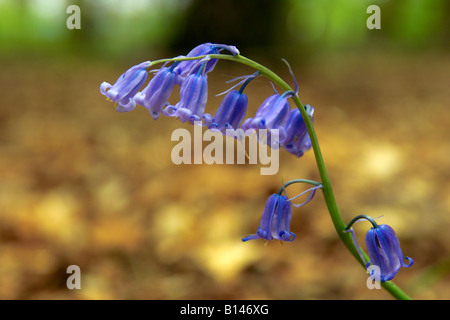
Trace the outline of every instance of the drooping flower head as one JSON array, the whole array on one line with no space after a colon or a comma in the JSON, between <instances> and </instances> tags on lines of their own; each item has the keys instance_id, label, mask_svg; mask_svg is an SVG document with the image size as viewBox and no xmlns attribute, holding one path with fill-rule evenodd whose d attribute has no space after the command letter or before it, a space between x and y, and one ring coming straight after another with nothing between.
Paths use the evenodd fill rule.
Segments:
<instances>
[{"instance_id":1,"label":"drooping flower head","mask_svg":"<svg viewBox=\"0 0 450 320\"><path fill-rule=\"evenodd\" d=\"M384 224L378 225L372 217L365 215L358 215L348 224L344 231L345 232L350 232L356 249L361 258L362 262L366 263L366 268L373 266L370 270L372 280L379 280L382 282L392 280L398 272L401 267L410 267L414 262L410 257L404 257L400 245L399 239L393 229L388 225ZM366 262L365 258L357 241L355 233L351 226L360 219L368 220L373 226L367 233L365 239L370 261ZM404 259L405 259L409 262L405 263Z\"/></svg>"},{"instance_id":2,"label":"drooping flower head","mask_svg":"<svg viewBox=\"0 0 450 320\"><path fill-rule=\"evenodd\" d=\"M206 106L208 90L208 85L207 78L205 74L206 66L210 59L208 58L201 59L201 68L195 73L189 74L182 84L180 90L180 101L174 106L168 106L162 110L162 113L167 116L179 118L182 123L189 122L193 123L197 121L201 121L202 116Z\"/></svg>"},{"instance_id":3,"label":"drooping flower head","mask_svg":"<svg viewBox=\"0 0 450 320\"><path fill-rule=\"evenodd\" d=\"M366 244L370 261L367 265L371 264L378 267L380 271L380 279L382 282L392 280L398 272L401 267L410 267L414 262L410 257L404 257L401 249L399 240L395 232L389 225L382 224L371 228L366 235ZM409 262L405 263L404 258Z\"/></svg>"},{"instance_id":4,"label":"drooping flower head","mask_svg":"<svg viewBox=\"0 0 450 320\"><path fill-rule=\"evenodd\" d=\"M174 70L176 63L170 67L164 67L158 70L154 77L150 80L149 84L140 92L137 93L134 99L136 103L145 107L150 113L155 120L158 119L160 113L164 107L168 104L168 100L174 88L178 74Z\"/></svg>"},{"instance_id":5,"label":"drooping flower head","mask_svg":"<svg viewBox=\"0 0 450 320\"><path fill-rule=\"evenodd\" d=\"M250 81L259 76L260 72L258 71L251 75L237 78L235 79L245 79L240 82L232 87L232 88L225 91L226 95L224 99L223 99L214 116L206 113L202 116L205 124L210 130L218 130L226 135L228 130L234 131L239 128L246 115L248 99L246 94L243 91ZM241 84L239 91L232 89Z\"/></svg>"},{"instance_id":6,"label":"drooping flower head","mask_svg":"<svg viewBox=\"0 0 450 320\"><path fill-rule=\"evenodd\" d=\"M118 78L114 85L104 82L100 86L100 92L114 102L118 104L116 111L123 112L127 112L133 110L136 104L133 98L140 88L145 82L147 78L147 73L146 69L151 65L151 61L147 61L130 68Z\"/></svg>"},{"instance_id":7,"label":"drooping flower head","mask_svg":"<svg viewBox=\"0 0 450 320\"><path fill-rule=\"evenodd\" d=\"M220 131L224 134L226 134L226 130L233 130L239 127L245 116L247 107L248 99L246 95L235 90L231 90L225 97L222 101L213 118L208 114L204 114L203 117L208 128L213 130L215 129Z\"/></svg>"},{"instance_id":8,"label":"drooping flower head","mask_svg":"<svg viewBox=\"0 0 450 320\"><path fill-rule=\"evenodd\" d=\"M303 206L312 200L317 190L323 187L321 183L310 180L298 179L294 179L284 184L278 193L271 195L267 200L261 217L259 226L256 233L243 238L242 241L245 241L257 239L264 239L269 240L276 239L284 241L293 241L295 238L295 234L290 231L290 224L292 216L292 206L299 207ZM285 189L289 186L296 183L305 183L312 184L315 186L292 198L288 198ZM305 192L309 194L305 201L299 204L293 204L292 201L293 200L305 194Z\"/></svg>"},{"instance_id":9,"label":"drooping flower head","mask_svg":"<svg viewBox=\"0 0 450 320\"><path fill-rule=\"evenodd\" d=\"M286 138L282 145L284 149L298 157L300 157L308 150L312 147L311 141L306 127L305 122L298 108L293 108L290 113L287 121L285 125ZM313 119L314 108L308 104L304 106L304 107L309 117Z\"/></svg>"},{"instance_id":10,"label":"drooping flower head","mask_svg":"<svg viewBox=\"0 0 450 320\"><path fill-rule=\"evenodd\" d=\"M281 95L277 93L267 98L258 109L254 117L246 119L242 125L242 129L245 131L253 129L257 132L261 129L267 129L269 130L266 143L273 148L279 148L280 144L282 144L286 138L286 134L284 126L285 123L289 114L290 108L289 103L287 100L293 93L289 91ZM270 130L278 130L278 135L279 139L271 139Z\"/></svg>"},{"instance_id":11,"label":"drooping flower head","mask_svg":"<svg viewBox=\"0 0 450 320\"><path fill-rule=\"evenodd\" d=\"M220 44L205 43L199 45L194 48L188 53L186 57L194 57L206 55L211 54L219 54L221 50L226 50L235 55L239 55L239 50L235 46ZM188 60L180 62L176 67L175 71L183 77L190 73L195 73L199 71L200 65L198 64L198 60ZM205 74L213 70L218 60L219 59L212 59L208 61L205 67Z\"/></svg>"},{"instance_id":12,"label":"drooping flower head","mask_svg":"<svg viewBox=\"0 0 450 320\"><path fill-rule=\"evenodd\" d=\"M270 240L274 239L292 242L295 238L295 234L290 231L290 224L292 216L292 208L289 199L284 195L272 194L266 202L257 232L242 239L244 242L249 240L262 239Z\"/></svg>"}]
</instances>

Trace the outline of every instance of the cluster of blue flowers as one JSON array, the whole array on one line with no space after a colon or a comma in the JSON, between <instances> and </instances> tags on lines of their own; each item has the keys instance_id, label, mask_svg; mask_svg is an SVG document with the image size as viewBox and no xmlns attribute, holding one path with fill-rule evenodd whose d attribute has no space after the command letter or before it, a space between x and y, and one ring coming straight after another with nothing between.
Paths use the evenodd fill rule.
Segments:
<instances>
[{"instance_id":1,"label":"cluster of blue flowers","mask_svg":"<svg viewBox=\"0 0 450 320\"><path fill-rule=\"evenodd\" d=\"M259 108L253 118L249 118L244 121L247 110L248 98L243 91L249 82L258 76L259 72L239 78L244 79L235 86L241 85L239 90L229 90L221 103L214 116L205 112L208 95L208 87L207 74L214 69L218 59L211 59L208 55L221 53L224 49L233 55L239 55L239 50L234 46L220 44L204 43L191 50L186 56L190 58L203 57L198 59L178 61L154 71L155 74L146 87L139 91L146 81L149 73L147 69L152 65L150 61L144 62L132 67L119 77L113 85L103 82L100 86L100 92L117 105L116 112L130 112L138 105L145 107L154 119L158 119L160 113L165 116L178 118L182 123L200 123L212 130L217 130L225 134L241 137L243 132L259 132L259 129L267 129L268 134L264 142L273 148L282 147L295 156L300 157L311 148L311 141L307 131L305 123L298 108L291 109L287 98L296 94L290 91L280 95L276 92L265 100ZM180 100L174 105L169 104L169 99L177 84L180 88ZM314 109L310 105L305 105L306 112L312 120ZM270 134L274 130L278 130L278 139L271 139ZM240 128L241 134L235 134Z\"/></svg>"}]
</instances>

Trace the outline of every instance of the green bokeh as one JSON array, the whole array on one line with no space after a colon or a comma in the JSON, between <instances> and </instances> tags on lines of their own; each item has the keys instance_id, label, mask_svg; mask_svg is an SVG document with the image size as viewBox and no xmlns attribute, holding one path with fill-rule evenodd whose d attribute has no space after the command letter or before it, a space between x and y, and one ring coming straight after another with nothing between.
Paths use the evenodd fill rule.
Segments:
<instances>
[{"instance_id":1,"label":"green bokeh","mask_svg":"<svg viewBox=\"0 0 450 320\"><path fill-rule=\"evenodd\" d=\"M445 47L448 36L448 18L449 4L444 0L374 0L280 0L274 5L269 2L263 2L277 9L264 10L253 0L248 0L244 5L236 1L229 1L228 7L218 0L150 0L106 1L80 0L76 1L54 0L0 0L0 52L17 52L30 50L42 52L53 52L77 50L87 54L122 56L140 50L152 50L171 49L181 42L186 45L186 35L192 35L192 41L199 34L220 34L220 41L245 46L259 46L244 35L253 35L252 30L263 30L267 34L265 47L285 45L289 50L307 54L321 50L332 51L359 48L363 49L380 42L403 49L424 49ZM67 30L65 21L69 16L65 9L71 4L76 4L81 8L82 30ZM381 30L369 30L366 26L366 21L369 16L366 12L367 6L377 4L381 10ZM213 18L211 14L216 9L229 8L222 19ZM240 40L229 25L240 26ZM223 21L231 21L225 29ZM271 30L263 29L270 25ZM47 10L50 14L41 14Z\"/></svg>"}]
</instances>

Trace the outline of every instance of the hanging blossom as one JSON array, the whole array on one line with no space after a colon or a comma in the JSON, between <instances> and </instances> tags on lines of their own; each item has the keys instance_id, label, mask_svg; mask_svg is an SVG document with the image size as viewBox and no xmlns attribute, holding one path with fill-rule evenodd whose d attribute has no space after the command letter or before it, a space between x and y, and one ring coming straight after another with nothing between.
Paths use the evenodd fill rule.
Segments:
<instances>
[{"instance_id":1,"label":"hanging blossom","mask_svg":"<svg viewBox=\"0 0 450 320\"><path fill-rule=\"evenodd\" d=\"M162 109L168 105L168 99L172 93L179 75L173 68L178 64L174 63L171 67L164 67L158 70L154 77L150 81L146 87L142 91L137 93L134 99L136 103L145 107L150 113L154 120L157 120Z\"/></svg>"},{"instance_id":2,"label":"hanging blossom","mask_svg":"<svg viewBox=\"0 0 450 320\"><path fill-rule=\"evenodd\" d=\"M290 106L288 100L289 97L297 96L299 90L297 81L292 69L287 61L283 59L287 66L294 81L295 87L294 91L287 91L280 95L273 86L273 89L275 93L267 98L258 109L254 117L246 119L242 125L242 129L245 131L250 130L256 133L259 138L260 143L264 143L274 149L278 149L283 144L287 137L286 129L293 131L292 124L287 128L285 128L289 115Z\"/></svg>"},{"instance_id":3,"label":"hanging blossom","mask_svg":"<svg viewBox=\"0 0 450 320\"><path fill-rule=\"evenodd\" d=\"M256 233L243 238L242 241L261 239L270 240L274 239L292 242L295 238L295 234L290 231L290 224L292 216L292 209L288 198L284 195L272 194L266 202L262 215L259 226Z\"/></svg>"},{"instance_id":4,"label":"hanging blossom","mask_svg":"<svg viewBox=\"0 0 450 320\"><path fill-rule=\"evenodd\" d=\"M116 111L123 112L127 112L133 110L136 105L134 98L135 94L139 91L140 87L144 84L147 78L147 73L146 69L151 65L151 61L147 61L132 67L120 76L113 86L105 81L100 86L100 92L112 101L118 104Z\"/></svg>"},{"instance_id":5,"label":"hanging blossom","mask_svg":"<svg viewBox=\"0 0 450 320\"><path fill-rule=\"evenodd\" d=\"M290 113L285 125L284 129L286 133L286 137L282 145L285 150L298 157L301 157L307 150L311 149L312 145L311 140L308 133L305 122L298 108L293 108ZM307 114L312 121L313 119L314 108L307 103L304 107Z\"/></svg>"},{"instance_id":6,"label":"hanging blossom","mask_svg":"<svg viewBox=\"0 0 450 320\"><path fill-rule=\"evenodd\" d=\"M305 180L297 179L298 180L293 180L283 185L283 186L277 194L272 194L267 200L261 217L259 226L256 233L243 238L242 241L261 239L270 240L274 239L278 240L292 242L295 238L295 233L290 231L290 224L292 216L292 206L300 207L306 204L312 200L317 189L322 188L321 183L314 182L315 186L290 199L285 195L283 195L286 187L294 183L305 182ZM306 193L310 194L302 204L293 204L291 201Z\"/></svg>"},{"instance_id":7,"label":"hanging blossom","mask_svg":"<svg viewBox=\"0 0 450 320\"><path fill-rule=\"evenodd\" d=\"M399 271L401 267L407 268L413 265L414 262L412 258L404 256L400 246L400 242L394 230L389 225L385 224L378 225L371 217L364 215L359 215L352 220L344 231L352 233L352 239L359 254L363 262L365 262L365 260L353 230L351 227L355 222L361 219L365 219L372 223L372 227L367 231L365 239L370 261L366 262L366 267L372 265L379 268L372 268L371 277L373 280L380 279L381 282L392 280ZM407 263L404 262L406 258Z\"/></svg>"},{"instance_id":8,"label":"hanging blossom","mask_svg":"<svg viewBox=\"0 0 450 320\"><path fill-rule=\"evenodd\" d=\"M235 136L236 131L240 126L245 117L247 109L248 99L247 95L243 92L250 81L259 76L260 72L258 71L254 73L254 74L234 79L230 81L243 78L243 80L226 91L221 94L226 94L214 116L207 113L203 115L204 124L211 130L217 130L226 135ZM242 84L239 91L232 89Z\"/></svg>"},{"instance_id":9,"label":"hanging blossom","mask_svg":"<svg viewBox=\"0 0 450 320\"><path fill-rule=\"evenodd\" d=\"M223 49L229 52L233 55L238 55L240 52L235 46L220 44L205 43L197 46L190 51L185 57L194 57L207 55L212 54L219 54ZM200 67L197 60L185 60L187 61L182 61L175 67L175 71L183 77L191 73L196 73ZM207 62L207 63L203 72L208 73L212 71L219 59L212 59Z\"/></svg>"},{"instance_id":10,"label":"hanging blossom","mask_svg":"<svg viewBox=\"0 0 450 320\"><path fill-rule=\"evenodd\" d=\"M197 121L201 121L206 105L208 92L208 85L206 73L206 66L210 60L209 58L205 58L200 61L200 67L196 73L189 74L183 82L180 89L180 101L174 106L168 106L163 110L163 114L167 116L179 118L182 123L188 122L193 123Z\"/></svg>"},{"instance_id":11,"label":"hanging blossom","mask_svg":"<svg viewBox=\"0 0 450 320\"><path fill-rule=\"evenodd\" d=\"M294 94L291 90L281 95L276 93L265 100L258 109L254 117L246 119L242 125L242 130L247 131L253 129L258 134L262 133L258 130L267 129L267 135L259 138L260 142L265 143L271 147L277 149L283 143L286 138L286 132L284 126L290 111L290 106L287 99ZM276 130L278 133L278 139L272 139L272 130Z\"/></svg>"},{"instance_id":12,"label":"hanging blossom","mask_svg":"<svg viewBox=\"0 0 450 320\"><path fill-rule=\"evenodd\" d=\"M392 280L401 268L399 267L409 267L413 265L414 261L408 257L404 257L400 246L400 242L394 230L389 225L383 224L376 227L372 227L366 234L366 244L370 260L370 264L378 266L380 269L380 279L382 282ZM405 258L409 262L407 263L403 262Z\"/></svg>"}]
</instances>

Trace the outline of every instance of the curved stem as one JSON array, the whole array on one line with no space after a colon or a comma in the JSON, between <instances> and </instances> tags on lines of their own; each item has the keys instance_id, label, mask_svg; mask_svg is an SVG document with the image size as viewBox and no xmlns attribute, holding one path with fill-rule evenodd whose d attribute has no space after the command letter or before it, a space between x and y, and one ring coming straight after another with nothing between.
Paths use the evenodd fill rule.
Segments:
<instances>
[{"instance_id":1,"label":"curved stem","mask_svg":"<svg viewBox=\"0 0 450 320\"><path fill-rule=\"evenodd\" d=\"M332 221L336 231L339 237L345 246L365 270L365 263L362 261L349 233L345 231L346 226L340 213L336 202L329 177L325 165L317 137L312 122L299 98L297 93L291 98L299 110L305 123L308 133L310 137L315 158L321 180L323 196ZM261 74L286 91L294 91L283 79L266 67L250 59L240 55L210 54L208 56L212 59L219 59L237 62L245 65L260 71ZM394 297L398 299L409 299L411 298L391 281L381 282L384 289L390 293ZM180 57L169 59L164 59L153 61L151 65L167 62L202 59L207 55L196 57ZM368 258L364 251L363 255Z\"/></svg>"},{"instance_id":2,"label":"curved stem","mask_svg":"<svg viewBox=\"0 0 450 320\"><path fill-rule=\"evenodd\" d=\"M280 195L281 195L285 188L295 183L306 183L311 184L315 186L321 186L321 183L316 181L305 179L295 179L283 184L283 185L280 189L278 193Z\"/></svg>"},{"instance_id":3,"label":"curved stem","mask_svg":"<svg viewBox=\"0 0 450 320\"><path fill-rule=\"evenodd\" d=\"M246 79L245 81L241 86L238 92L241 94L242 94L246 86L254 79L260 75L260 71L259 70L257 71Z\"/></svg>"},{"instance_id":4,"label":"curved stem","mask_svg":"<svg viewBox=\"0 0 450 320\"><path fill-rule=\"evenodd\" d=\"M365 219L369 221L373 226L375 228L379 227L378 226L378 225L373 218L367 215L358 215L350 221L350 223L346 226L345 231L349 230L353 224L357 221L361 219Z\"/></svg>"}]
</instances>

